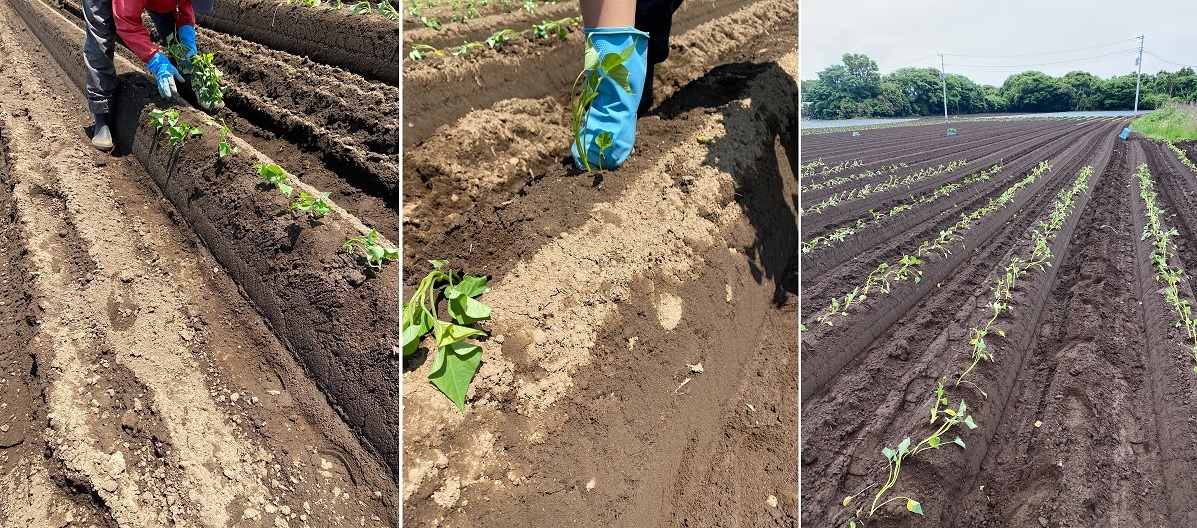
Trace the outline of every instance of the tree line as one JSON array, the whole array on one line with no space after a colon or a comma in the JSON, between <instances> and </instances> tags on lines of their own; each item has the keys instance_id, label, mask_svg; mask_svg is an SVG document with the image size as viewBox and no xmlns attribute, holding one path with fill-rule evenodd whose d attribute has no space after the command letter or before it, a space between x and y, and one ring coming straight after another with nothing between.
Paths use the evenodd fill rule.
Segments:
<instances>
[{"instance_id":1,"label":"tree line","mask_svg":"<svg viewBox=\"0 0 1197 528\"><path fill-rule=\"evenodd\" d=\"M943 113L943 98L940 71L934 68L904 67L882 76L876 63L863 54L843 54L843 63L830 66L818 73L818 80L803 80L801 89L804 105L803 115L819 119L928 116ZM1136 73L1103 79L1083 71L1074 71L1056 78L1039 71L1026 71L1008 77L1001 86L979 85L965 76L950 73L946 76L948 112L952 114L1011 112L1046 112L1092 110L1131 110L1134 105ZM1155 109L1169 102L1192 102L1197 100L1197 74L1189 66L1174 72L1144 73L1141 78L1139 109Z\"/></svg>"}]
</instances>

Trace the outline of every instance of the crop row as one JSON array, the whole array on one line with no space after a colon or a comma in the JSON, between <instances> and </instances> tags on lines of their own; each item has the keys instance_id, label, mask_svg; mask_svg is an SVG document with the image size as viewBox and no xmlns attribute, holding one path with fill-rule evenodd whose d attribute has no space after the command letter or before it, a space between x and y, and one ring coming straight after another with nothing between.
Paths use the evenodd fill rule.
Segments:
<instances>
[{"instance_id":1,"label":"crop row","mask_svg":"<svg viewBox=\"0 0 1197 528\"><path fill-rule=\"evenodd\" d=\"M918 453L941 448L953 428L963 424L971 430L977 427L962 396L957 405L951 403L949 391L963 383L971 384L984 396L988 395L974 383L965 379L981 360L993 361L993 355L987 351L985 337L991 330L1004 337L1006 331L999 329L993 330L993 325L1003 313L1009 313L1014 299L1013 291L1017 281L1033 268L1045 272L1054 257L1045 242L1055 238L1069 216L1074 212L1076 197L1087 189L1093 169L1090 165L1081 170L1072 186L1061 190L1051 206L1047 219L1039 222L1031 231L1032 250L1027 260L1013 254L990 287L994 299L986 306L993 310L993 315L983 324L969 328L971 338L968 342L972 363L949 388L949 373L945 373L939 378L933 391L929 425L936 429L916 444L909 435L898 443L896 448L884 447L881 452L888 466L888 478L879 488L870 506L858 508L847 526L854 528L888 504L903 500L907 511L922 515L922 503L909 496L904 495L885 498L886 493L896 485L903 463ZM843 499L842 505L846 507L858 496L872 488L876 484L871 484L860 491ZM957 435L949 443L965 449L966 444L961 436ZM1037 169L1048 170L1044 161Z\"/></svg>"},{"instance_id":2,"label":"crop row","mask_svg":"<svg viewBox=\"0 0 1197 528\"><path fill-rule=\"evenodd\" d=\"M805 129L800 131L801 135L817 135L902 127L936 125L946 124L940 119L914 119L906 121L858 126L843 126ZM1026 121L1030 120L1041 121L1076 120L1082 118L1063 116L1041 117L973 117L953 118L951 123L984 122L1003 122ZM1098 117L1087 117L1081 122L1107 121L1122 118L1114 117L1096 116Z\"/></svg>"},{"instance_id":3,"label":"crop row","mask_svg":"<svg viewBox=\"0 0 1197 528\"><path fill-rule=\"evenodd\" d=\"M172 109L161 110L157 109L149 111L149 123L154 127L156 133L165 133L168 147L181 150L189 139L203 134L202 129L180 120L178 112ZM385 262L399 260L398 249L388 248L377 243L378 232L373 228L369 234L351 237L341 247L347 253L352 254L360 248L366 263L373 270L380 271ZM289 209L310 215L311 221L316 221L329 213L333 207L327 202L330 192L318 192L312 194L302 191L290 201ZM266 184L275 188L288 199L292 198L294 187L287 183L289 175L280 166L273 164L257 163L253 167ZM240 153L240 148L229 145L230 129L223 120L219 123L220 135L217 148L218 160ZM208 126L218 126L214 121L208 121Z\"/></svg>"},{"instance_id":4,"label":"crop row","mask_svg":"<svg viewBox=\"0 0 1197 528\"><path fill-rule=\"evenodd\" d=\"M435 10L442 7L449 7L449 22L454 23L466 23L472 19L481 18L483 15L479 7L486 8L494 6L500 8L502 12L509 13L515 10L522 10L532 14L542 3L532 0L520 0L518 5L512 0L409 0L405 3L406 15L418 20L426 27L439 30L443 27L443 22L434 16L425 16L425 10ZM548 0L544 4L556 4L558 0Z\"/></svg>"},{"instance_id":5,"label":"crop row","mask_svg":"<svg viewBox=\"0 0 1197 528\"><path fill-rule=\"evenodd\" d=\"M505 28L497 31L483 41L464 42L460 45L452 48L437 48L427 44L413 43L408 57L412 60L422 60L431 55L439 57L445 57L447 53L455 57L464 55L475 49L491 49L498 50L510 43L523 38L523 33L512 29ZM581 27L582 19L578 17L568 17L553 21L545 20L540 24L534 24L529 31L532 36L541 40L552 38L565 39L570 31Z\"/></svg>"},{"instance_id":6,"label":"crop row","mask_svg":"<svg viewBox=\"0 0 1197 528\"><path fill-rule=\"evenodd\" d=\"M850 201L888 190L901 185L909 185L932 176L952 172L967 165L966 160L956 160L949 163L922 169L914 173L901 177L891 174L888 180L875 185L869 184L834 194L802 211L802 215L821 212L826 209L838 206ZM882 172L867 171L855 179L868 178L883 174ZM891 166L891 172L900 169Z\"/></svg>"},{"instance_id":7,"label":"crop row","mask_svg":"<svg viewBox=\"0 0 1197 528\"><path fill-rule=\"evenodd\" d=\"M860 173L830 178L821 182L804 185L800 188L801 192L805 192L838 186L851 181L869 178L887 173L892 173L908 167L907 163L899 162L877 170L870 169ZM827 175L834 174L834 172L828 172ZM813 176L813 173L806 176Z\"/></svg>"},{"instance_id":8,"label":"crop row","mask_svg":"<svg viewBox=\"0 0 1197 528\"><path fill-rule=\"evenodd\" d=\"M803 179L815 176L825 176L837 173L849 168L853 168L865 165L865 163L859 158L843 161L834 165L827 165L821 158L803 165L800 171L800 179Z\"/></svg>"},{"instance_id":9,"label":"crop row","mask_svg":"<svg viewBox=\"0 0 1197 528\"><path fill-rule=\"evenodd\" d=\"M1197 175L1197 166L1188 157L1183 150L1175 146L1174 142L1168 141L1166 143L1173 152L1177 155L1178 159L1196 175Z\"/></svg>"},{"instance_id":10,"label":"crop row","mask_svg":"<svg viewBox=\"0 0 1197 528\"><path fill-rule=\"evenodd\" d=\"M878 224L883 220L913 209L918 206L932 203L940 198L948 196L961 188L968 186L979 181L987 181L994 175L1000 172L1003 166L1001 161L986 170L969 175L958 182L945 183L932 191L916 197L912 196L906 201L893 207L888 211L868 210L869 215L858 218L849 225L839 227L829 234L815 237L800 244L802 253L809 253L821 247L832 247L844 241L858 230L868 226Z\"/></svg>"},{"instance_id":11,"label":"crop row","mask_svg":"<svg viewBox=\"0 0 1197 528\"><path fill-rule=\"evenodd\" d=\"M835 317L847 317L848 309L854 305L863 303L871 292L890 293L894 282L899 281L912 280L916 283L920 282L922 273L918 268L922 263L921 257L932 252L950 254L948 245L958 239L963 239L961 232L970 228L973 222L977 221L1010 202L1018 191L1033 183L1040 176L1052 168L1045 160L1022 179L1014 183L998 196L990 199L985 205L968 214L961 214L961 219L941 232L937 238L926 240L920 245L915 254L903 255L895 264L881 263L865 278L864 283L845 295L841 304L839 297L833 297L827 310L814 318L816 323L834 326Z\"/></svg>"},{"instance_id":12,"label":"crop row","mask_svg":"<svg viewBox=\"0 0 1197 528\"><path fill-rule=\"evenodd\" d=\"M1186 273L1181 267L1172 267L1168 262L1176 247L1171 238L1180 235L1176 228L1168 229L1163 220L1163 210L1157 203L1157 194L1147 164L1140 164L1135 175L1139 182L1140 196L1145 205L1144 215L1147 222L1140 240L1148 240L1152 249L1149 259L1156 270L1155 280L1166 285L1158 291L1164 296L1165 301L1173 310L1179 318L1178 326L1183 326L1188 341L1192 343L1190 353L1197 362L1197 321L1193 318L1191 301L1181 298L1180 285L1185 282ZM1193 370L1197 373L1197 365Z\"/></svg>"},{"instance_id":13,"label":"crop row","mask_svg":"<svg viewBox=\"0 0 1197 528\"><path fill-rule=\"evenodd\" d=\"M286 4L315 8L327 5L328 9L334 11L345 10L348 15L352 16L376 13L393 22L401 22L401 16L399 12L389 0L381 0L376 3L366 0L352 1L348 4L342 0L286 0Z\"/></svg>"}]
</instances>

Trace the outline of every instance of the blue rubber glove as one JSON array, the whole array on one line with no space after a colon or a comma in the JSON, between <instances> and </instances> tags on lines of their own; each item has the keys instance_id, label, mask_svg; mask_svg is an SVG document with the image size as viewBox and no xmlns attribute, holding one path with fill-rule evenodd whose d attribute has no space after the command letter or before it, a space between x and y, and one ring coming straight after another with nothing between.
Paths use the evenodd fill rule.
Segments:
<instances>
[{"instance_id":1,"label":"blue rubber glove","mask_svg":"<svg viewBox=\"0 0 1197 528\"><path fill-rule=\"evenodd\" d=\"M155 75L160 95L164 98L168 98L178 94L175 82L184 82L184 78L170 62L164 54L157 52L151 58L147 65L148 70Z\"/></svg>"},{"instance_id":2,"label":"blue rubber glove","mask_svg":"<svg viewBox=\"0 0 1197 528\"><path fill-rule=\"evenodd\" d=\"M616 169L630 156L634 145L637 111L644 91L647 66L647 50L649 35L632 27L610 27L606 28L585 28L582 33L593 43L601 65L602 58L611 53L619 54L630 46L635 50L623 64L628 70L628 83L631 89L630 93L611 78L602 79L598 87L598 93L591 103L582 134L582 144L586 146L587 160L591 168ZM604 150L597 145L596 140L604 130L612 134L612 145ZM585 169L580 158L576 140L571 148L578 169Z\"/></svg>"},{"instance_id":3,"label":"blue rubber glove","mask_svg":"<svg viewBox=\"0 0 1197 528\"><path fill-rule=\"evenodd\" d=\"M190 72L192 68L189 60L198 53L196 42L196 36L195 27L190 25L185 25L177 28L177 36L181 44L187 47L188 51L186 56L181 61L180 67L185 71Z\"/></svg>"},{"instance_id":4,"label":"blue rubber glove","mask_svg":"<svg viewBox=\"0 0 1197 528\"><path fill-rule=\"evenodd\" d=\"M190 58L198 53L196 42L196 31L194 26L189 25L185 25L177 28L178 41L189 49L188 53L186 58L191 59Z\"/></svg>"}]
</instances>

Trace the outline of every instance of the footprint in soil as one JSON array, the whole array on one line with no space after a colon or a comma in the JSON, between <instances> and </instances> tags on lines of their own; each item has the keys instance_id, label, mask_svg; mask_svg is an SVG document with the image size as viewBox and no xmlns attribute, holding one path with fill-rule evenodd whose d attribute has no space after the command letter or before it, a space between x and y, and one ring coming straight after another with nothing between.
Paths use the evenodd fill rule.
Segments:
<instances>
[{"instance_id":1,"label":"footprint in soil","mask_svg":"<svg viewBox=\"0 0 1197 528\"><path fill-rule=\"evenodd\" d=\"M107 299L107 312L112 328L117 331L123 331L129 329L135 324L139 307L135 301L136 298L133 291L133 283L137 277L135 272L128 270L121 270L111 275L111 281L114 285Z\"/></svg>"}]
</instances>

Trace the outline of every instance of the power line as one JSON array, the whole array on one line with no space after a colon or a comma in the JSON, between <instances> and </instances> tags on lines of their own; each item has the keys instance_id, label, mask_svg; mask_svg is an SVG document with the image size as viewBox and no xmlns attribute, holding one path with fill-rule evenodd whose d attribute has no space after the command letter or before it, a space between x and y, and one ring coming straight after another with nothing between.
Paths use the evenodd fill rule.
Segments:
<instances>
[{"instance_id":1,"label":"power line","mask_svg":"<svg viewBox=\"0 0 1197 528\"><path fill-rule=\"evenodd\" d=\"M1179 63L1165 59L1153 53L1149 50L1144 49L1144 53L1145 53L1153 57L1162 62L1178 66L1184 67L1188 67L1193 68L1194 66L1186 64Z\"/></svg>"},{"instance_id":2,"label":"power line","mask_svg":"<svg viewBox=\"0 0 1197 528\"><path fill-rule=\"evenodd\" d=\"M998 55L976 55L954 54L944 54L945 56L956 57L983 58L1010 58L1055 55L1095 49L1117 45L1136 40L1138 40L1138 37L1115 42L1059 51L1022 54Z\"/></svg>"},{"instance_id":3,"label":"power line","mask_svg":"<svg viewBox=\"0 0 1197 528\"><path fill-rule=\"evenodd\" d=\"M1003 69L1005 70L1044 66L1069 65L1104 61L1115 57L1126 56L1132 53L1137 53L1138 49L1131 49L1121 50L1101 55L1058 61L1040 63L1022 64L986 65L982 64L969 64L949 63L945 66L953 66L958 68L981 69Z\"/></svg>"}]
</instances>

